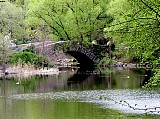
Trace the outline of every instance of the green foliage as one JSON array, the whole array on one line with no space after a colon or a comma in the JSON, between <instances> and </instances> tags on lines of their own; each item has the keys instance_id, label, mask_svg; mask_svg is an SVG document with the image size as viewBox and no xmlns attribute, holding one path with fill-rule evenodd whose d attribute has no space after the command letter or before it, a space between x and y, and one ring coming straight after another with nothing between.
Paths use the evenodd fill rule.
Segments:
<instances>
[{"instance_id":1,"label":"green foliage","mask_svg":"<svg viewBox=\"0 0 160 119\"><path fill-rule=\"evenodd\" d=\"M4 70L2 71L5 71L7 62L8 62L8 56L11 52L11 48L10 35L5 35L5 36L1 34L0 35L0 66L1 64Z\"/></svg>"},{"instance_id":2,"label":"green foliage","mask_svg":"<svg viewBox=\"0 0 160 119\"><path fill-rule=\"evenodd\" d=\"M136 59L140 62L149 62L154 64L153 69L158 63L159 65L160 49L160 17L159 0L153 0L155 1L147 0L114 0L109 3L108 7L109 7L107 12L114 18L113 22L105 28L104 32L105 31L107 36L111 36L114 40L119 48L125 48L126 52L124 52L124 56L128 57L131 59ZM160 75L160 71L158 68L155 73L153 77L151 78L149 83L144 86L148 88L151 87L159 86Z\"/></svg>"},{"instance_id":3,"label":"green foliage","mask_svg":"<svg viewBox=\"0 0 160 119\"><path fill-rule=\"evenodd\" d=\"M160 69L156 69L153 77L151 77L148 83L144 85L143 89L144 88L148 88L147 89L153 88L157 87L155 88L160 87Z\"/></svg>"},{"instance_id":4,"label":"green foliage","mask_svg":"<svg viewBox=\"0 0 160 119\"><path fill-rule=\"evenodd\" d=\"M3 2L5 3L0 3L0 25L1 23L0 28L0 34L6 35L6 33L7 35L10 31L12 38L20 39L26 35L25 33L25 29L23 23L25 13L24 12L22 8L23 7L20 7L16 5L9 2Z\"/></svg>"},{"instance_id":5,"label":"green foliage","mask_svg":"<svg viewBox=\"0 0 160 119\"><path fill-rule=\"evenodd\" d=\"M106 27L105 31L107 35L108 36L112 36L115 41L119 45L117 46L122 47L122 45L126 45L127 49L125 54L130 57L133 57L140 58L143 62L155 60L157 57L157 53L160 49L160 26L159 28L160 22L160 14L157 7L160 3L156 0L157 1L152 1L146 0L145 2L142 0L115 0L110 2L108 12L110 15L114 17L114 20L110 25ZM160 53L158 53L159 57Z\"/></svg>"},{"instance_id":6,"label":"green foliage","mask_svg":"<svg viewBox=\"0 0 160 119\"><path fill-rule=\"evenodd\" d=\"M104 57L99 63L99 65L104 65L108 66L109 65L111 61L110 57L106 56L108 57Z\"/></svg>"},{"instance_id":7,"label":"green foliage","mask_svg":"<svg viewBox=\"0 0 160 119\"><path fill-rule=\"evenodd\" d=\"M6 68L6 64L8 63L8 57L11 52L11 45L12 47L11 40L14 39L24 39L26 36L26 34L23 22L25 13L22 7L15 4L12 4L16 1L9 1L5 0L5 2L1 2L0 5L0 64L3 66L4 72ZM18 0L20 1L22 0Z\"/></svg>"},{"instance_id":8,"label":"green foliage","mask_svg":"<svg viewBox=\"0 0 160 119\"><path fill-rule=\"evenodd\" d=\"M26 64L30 63L36 67L38 67L42 66L42 63L46 64L50 63L49 62L46 58L35 54L30 52L20 52L16 53L12 53L9 57L9 62L13 64L17 64L19 60L20 59L21 59L23 63L22 62L23 65Z\"/></svg>"},{"instance_id":9,"label":"green foliage","mask_svg":"<svg viewBox=\"0 0 160 119\"><path fill-rule=\"evenodd\" d=\"M110 71L109 66L111 62L111 61L110 57L106 56L108 57L104 57L97 65L99 71L100 69L100 72L104 74L108 74L111 73L111 69Z\"/></svg>"},{"instance_id":10,"label":"green foliage","mask_svg":"<svg viewBox=\"0 0 160 119\"><path fill-rule=\"evenodd\" d=\"M160 87L160 58L158 59L157 59L153 61L152 62L152 67L153 65L152 69L153 67L152 72L154 73L153 76L154 77L151 77L148 83L143 86L143 88L147 88L147 89Z\"/></svg>"},{"instance_id":11,"label":"green foliage","mask_svg":"<svg viewBox=\"0 0 160 119\"><path fill-rule=\"evenodd\" d=\"M92 36L95 35L95 31L97 32L101 32L105 25L111 21L111 17L107 16L106 12L106 4L109 2L106 0L100 0L102 1L96 0L68 0L31 0L29 4L28 17L26 21L30 21L30 25L34 26L38 26L42 20L43 21L51 28L51 31L54 35L54 37L57 36L56 38L58 38L62 40L74 40L79 39L85 42L86 44L86 38L88 39L87 40L91 40Z\"/></svg>"}]
</instances>

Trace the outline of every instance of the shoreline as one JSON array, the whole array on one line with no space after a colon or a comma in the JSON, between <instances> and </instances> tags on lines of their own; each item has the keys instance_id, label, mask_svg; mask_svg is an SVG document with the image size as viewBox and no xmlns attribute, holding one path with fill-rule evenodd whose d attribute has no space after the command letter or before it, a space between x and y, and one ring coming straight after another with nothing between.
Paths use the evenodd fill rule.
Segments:
<instances>
[{"instance_id":1,"label":"shoreline","mask_svg":"<svg viewBox=\"0 0 160 119\"><path fill-rule=\"evenodd\" d=\"M60 67L49 68L45 67L46 68L41 68L37 69L39 68L35 69L33 66L29 66L27 65L23 67L21 66L11 66L7 68L6 69L5 73L2 73L1 69L0 72L0 78L3 77L12 77L16 76L25 77L37 75L55 75L53 74L57 75L62 72L64 71L60 71L62 70L58 68ZM124 68L124 69L128 68L129 69L142 68L146 69L147 68L143 66L145 65L139 65L131 63L127 63L119 61L116 62L109 66L114 67L118 69ZM99 67L100 69L106 67L106 65L100 65ZM65 65L63 66L67 66L69 65Z\"/></svg>"},{"instance_id":2,"label":"shoreline","mask_svg":"<svg viewBox=\"0 0 160 119\"><path fill-rule=\"evenodd\" d=\"M29 68L28 69L24 68L10 67L8 68L7 68L5 73L0 73L0 77L5 77L3 76L9 77L20 76L25 77L37 75L51 75L56 74L57 76L60 72L59 69L55 67L56 68L43 68L39 69Z\"/></svg>"}]
</instances>

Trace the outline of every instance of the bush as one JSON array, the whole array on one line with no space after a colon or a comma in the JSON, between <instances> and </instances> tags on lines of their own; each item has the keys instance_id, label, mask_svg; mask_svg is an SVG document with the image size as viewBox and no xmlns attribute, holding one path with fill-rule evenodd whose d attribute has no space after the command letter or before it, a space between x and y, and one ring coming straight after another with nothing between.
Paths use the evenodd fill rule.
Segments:
<instances>
[{"instance_id":1,"label":"bush","mask_svg":"<svg viewBox=\"0 0 160 119\"><path fill-rule=\"evenodd\" d=\"M48 66L49 62L47 58L41 56L33 53L31 52L19 52L15 53L12 53L9 57L9 63L13 64L17 64L20 58L22 61L22 65L30 63L36 67L41 67L43 65Z\"/></svg>"},{"instance_id":2,"label":"bush","mask_svg":"<svg viewBox=\"0 0 160 119\"><path fill-rule=\"evenodd\" d=\"M156 88L160 87L160 69L156 69L153 77L152 76L147 84L144 84L146 85L142 88L148 88L146 89L154 88L158 87Z\"/></svg>"}]
</instances>

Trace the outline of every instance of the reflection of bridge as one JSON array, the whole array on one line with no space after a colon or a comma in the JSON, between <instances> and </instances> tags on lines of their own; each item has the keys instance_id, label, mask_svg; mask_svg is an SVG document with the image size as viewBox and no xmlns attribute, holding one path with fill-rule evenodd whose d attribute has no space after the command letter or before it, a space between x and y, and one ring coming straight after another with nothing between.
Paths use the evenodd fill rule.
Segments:
<instances>
[{"instance_id":1,"label":"reflection of bridge","mask_svg":"<svg viewBox=\"0 0 160 119\"><path fill-rule=\"evenodd\" d=\"M51 61L55 59L56 55L58 55L59 52L63 51L63 52L72 56L79 62L81 67L83 66L88 67L88 68L94 66L92 65L100 61L102 58L110 53L109 46L103 45L104 46L96 44L84 45L79 42L67 41L60 41L56 42L48 41L46 42L39 42L35 43L27 44L23 46L21 45L20 51L21 50L25 50L32 47L33 48L41 54L48 56Z\"/></svg>"}]
</instances>

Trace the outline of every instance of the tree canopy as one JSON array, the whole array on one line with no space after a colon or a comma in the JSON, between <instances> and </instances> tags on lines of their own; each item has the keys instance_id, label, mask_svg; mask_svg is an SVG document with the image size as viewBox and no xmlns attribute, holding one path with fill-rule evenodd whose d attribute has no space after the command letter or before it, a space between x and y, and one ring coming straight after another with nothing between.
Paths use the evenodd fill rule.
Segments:
<instances>
[{"instance_id":1,"label":"tree canopy","mask_svg":"<svg viewBox=\"0 0 160 119\"><path fill-rule=\"evenodd\" d=\"M0 3L0 25L1 23L0 28L0 35L8 35L8 33L11 33L11 37L14 38L20 39L21 38L25 36L25 29L23 23L24 17L24 13L22 8L16 5L6 1L7 2Z\"/></svg>"},{"instance_id":2,"label":"tree canopy","mask_svg":"<svg viewBox=\"0 0 160 119\"><path fill-rule=\"evenodd\" d=\"M157 59L160 55L160 9L160 4L159 0L153 0L155 1L147 0L114 0L109 3L109 8L107 12L108 13L112 16L114 17L114 21L108 26L107 26L105 30L106 34L112 36L116 42L120 45L122 43L128 46L127 54L131 57L135 57L141 59L141 61L152 61Z\"/></svg>"},{"instance_id":3,"label":"tree canopy","mask_svg":"<svg viewBox=\"0 0 160 119\"><path fill-rule=\"evenodd\" d=\"M99 32L99 33L103 31L103 29L108 22L109 24L112 20L112 17L108 16L106 13L106 4L109 2L106 0L100 0L102 1L96 0L31 0L29 7L28 15L29 15L28 19L27 19L30 24L36 26L39 21L42 20L49 26L50 26L52 33L59 39L68 40L79 39L83 41L87 41L91 39L95 33Z\"/></svg>"}]
</instances>

